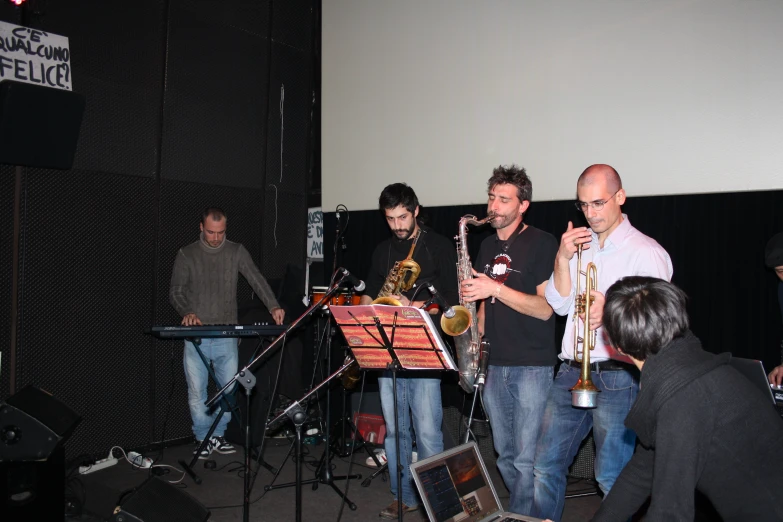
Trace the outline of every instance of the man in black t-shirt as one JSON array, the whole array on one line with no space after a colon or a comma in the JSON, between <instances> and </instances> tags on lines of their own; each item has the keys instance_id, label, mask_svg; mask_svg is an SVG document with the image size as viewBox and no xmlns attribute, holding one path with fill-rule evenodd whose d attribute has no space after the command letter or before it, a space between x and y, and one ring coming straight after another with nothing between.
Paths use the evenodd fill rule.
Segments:
<instances>
[{"instance_id":1,"label":"man in black t-shirt","mask_svg":"<svg viewBox=\"0 0 783 522\"><path fill-rule=\"evenodd\" d=\"M496 168L488 182L488 212L495 217L490 221L497 233L483 241L475 263L474 278L461 282L464 301L476 301L481 303L478 311L479 329L489 343L490 361L484 393L484 403L491 424L495 449L499 455L497 465L510 493L509 511L525 515L532 510L533 466L535 446L556 360L553 311L544 298L544 292L551 274L558 245L554 236L524 223L523 218L532 198L532 184L524 169L512 164Z\"/></svg>"},{"instance_id":2,"label":"man in black t-shirt","mask_svg":"<svg viewBox=\"0 0 783 522\"><path fill-rule=\"evenodd\" d=\"M386 186L379 199L379 208L394 236L377 245L372 257L371 269L366 279L366 294L361 299L361 304L370 304L378 294L395 263L407 258L415 237L419 236L411 258L422 268L414 287L400 295L393 296L405 306L421 307L429 296L428 291L420 287L425 283L430 283L442 294L448 303L458 303L456 263L456 248L447 238L418 223L419 205L415 192L403 182ZM419 460L443 452L442 418L443 414L439 372L398 372L397 383L397 400L399 412L399 431L394 409L394 397L391 374L386 371L379 379L380 397L387 432L384 442L390 477L391 491L395 500L379 514L382 518L398 519L398 498L401 494L403 513L418 509L418 501L410 473L412 454L411 422L415 434ZM401 488L397 483L395 438L400 435ZM433 315L433 322L439 325L440 318Z\"/></svg>"}]
</instances>

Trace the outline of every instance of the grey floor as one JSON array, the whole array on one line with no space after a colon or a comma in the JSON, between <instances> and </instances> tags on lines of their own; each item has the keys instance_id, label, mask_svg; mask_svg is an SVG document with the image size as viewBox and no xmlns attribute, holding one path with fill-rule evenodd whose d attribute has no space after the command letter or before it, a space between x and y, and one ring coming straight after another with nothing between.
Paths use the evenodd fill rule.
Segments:
<instances>
[{"instance_id":1,"label":"grey floor","mask_svg":"<svg viewBox=\"0 0 783 522\"><path fill-rule=\"evenodd\" d=\"M217 468L213 470L204 469L204 461L199 461L195 469L204 481L198 486L193 480L174 468L179 468L178 459L190 459L192 446L167 447L161 455L152 455L162 464L173 466L162 478L172 483L184 493L193 496L211 511L211 522L243 521L243 492L242 453L231 455L212 454ZM392 501L387 478L380 475L363 488L362 483L375 470L364 465L368 453L362 451L355 454L351 471L362 475L362 479L334 481L356 505L356 511L342 505L341 499L328 484L320 484L315 491L311 484L302 487L302 521L368 521L379 520L378 513ZM266 439L265 460L273 466L281 469L278 478L265 468L261 468L250 496L249 521L295 521L295 487L264 492L264 486L274 483L278 484L295 481L294 458L285 458L292 444L286 439ZM116 466L80 476L69 484L69 489L77 494L84 506L82 516L69 519L90 522L109 519L110 511L122 494L142 484L149 475L149 471L134 469L128 462L120 461ZM563 522L582 522L590 519L600 503L600 497L594 495L566 500ZM323 445L304 445L303 479L313 479L316 465L323 451ZM495 468L490 465L490 473L504 505L508 502L508 494ZM352 459L336 457L332 461L335 475L346 474ZM594 492L594 487L583 481L574 481L569 487L569 493ZM408 521L423 521L427 518L421 511L405 516Z\"/></svg>"}]
</instances>

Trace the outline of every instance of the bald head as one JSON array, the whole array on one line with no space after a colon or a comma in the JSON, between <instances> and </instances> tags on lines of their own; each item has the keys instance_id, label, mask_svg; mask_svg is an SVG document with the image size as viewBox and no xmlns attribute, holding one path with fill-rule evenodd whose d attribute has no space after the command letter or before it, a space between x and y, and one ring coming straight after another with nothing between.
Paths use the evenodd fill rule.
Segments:
<instances>
[{"instance_id":1,"label":"bald head","mask_svg":"<svg viewBox=\"0 0 783 522\"><path fill-rule=\"evenodd\" d=\"M578 179L577 186L584 186L591 185L597 182L604 182L609 193L614 193L622 188L622 182L620 177L616 170L609 165L603 164L596 164L585 169Z\"/></svg>"}]
</instances>

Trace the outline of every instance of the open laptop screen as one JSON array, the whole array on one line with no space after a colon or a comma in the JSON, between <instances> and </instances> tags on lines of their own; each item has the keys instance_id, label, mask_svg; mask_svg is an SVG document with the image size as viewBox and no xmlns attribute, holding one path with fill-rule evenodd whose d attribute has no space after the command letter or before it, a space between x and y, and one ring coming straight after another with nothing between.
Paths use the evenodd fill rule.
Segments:
<instances>
[{"instance_id":1,"label":"open laptop screen","mask_svg":"<svg viewBox=\"0 0 783 522\"><path fill-rule=\"evenodd\" d=\"M431 520L438 522L470 522L479 521L491 515L502 511L497 498L475 444L471 443L453 449L417 463L412 466L414 477L419 486L425 507Z\"/></svg>"}]
</instances>

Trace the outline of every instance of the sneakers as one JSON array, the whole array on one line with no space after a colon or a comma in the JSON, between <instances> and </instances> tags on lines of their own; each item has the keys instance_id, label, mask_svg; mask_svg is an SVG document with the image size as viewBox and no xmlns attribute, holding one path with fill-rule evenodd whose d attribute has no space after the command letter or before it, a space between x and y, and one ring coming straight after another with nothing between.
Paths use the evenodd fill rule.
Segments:
<instances>
[{"instance_id":1,"label":"sneakers","mask_svg":"<svg viewBox=\"0 0 783 522\"><path fill-rule=\"evenodd\" d=\"M216 437L212 437L199 453L199 448L202 444L201 440L196 442L196 447L193 452L194 456L198 453L200 460L207 460L213 451L222 454L231 454L236 452L235 448L225 440L223 436L218 436Z\"/></svg>"},{"instance_id":2,"label":"sneakers","mask_svg":"<svg viewBox=\"0 0 783 522\"><path fill-rule=\"evenodd\" d=\"M395 519L399 519L398 502L396 499L392 503L379 513L380 518ZM410 507L403 503L402 506L403 515L410 512L417 511L419 506Z\"/></svg>"},{"instance_id":3,"label":"sneakers","mask_svg":"<svg viewBox=\"0 0 783 522\"><path fill-rule=\"evenodd\" d=\"M225 440L223 436L212 437L209 444L213 446L213 451L222 454L232 454L236 452L234 446L229 443Z\"/></svg>"},{"instance_id":4,"label":"sneakers","mask_svg":"<svg viewBox=\"0 0 783 522\"><path fill-rule=\"evenodd\" d=\"M375 451L377 460L380 462L381 466L387 463L387 458L386 453L384 449L376 449ZM366 465L370 467L377 467L375 462L371 456L366 459ZM413 451L412 454L411 459L413 463L418 462L418 455L417 451Z\"/></svg>"},{"instance_id":5,"label":"sneakers","mask_svg":"<svg viewBox=\"0 0 783 522\"><path fill-rule=\"evenodd\" d=\"M198 455L199 460L204 460L208 459L212 451L212 447L209 441L199 453L199 449L202 445L202 441L196 441L195 448L192 455Z\"/></svg>"}]
</instances>

